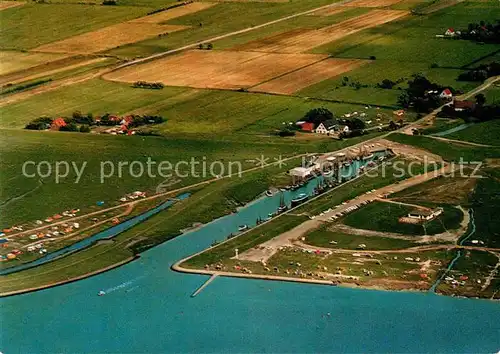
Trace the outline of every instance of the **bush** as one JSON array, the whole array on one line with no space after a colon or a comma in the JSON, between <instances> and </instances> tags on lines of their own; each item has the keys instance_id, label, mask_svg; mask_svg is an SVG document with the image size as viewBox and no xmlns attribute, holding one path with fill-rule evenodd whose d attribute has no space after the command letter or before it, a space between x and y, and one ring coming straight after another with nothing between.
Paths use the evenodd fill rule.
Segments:
<instances>
[{"instance_id":1,"label":"bush","mask_svg":"<svg viewBox=\"0 0 500 354\"><path fill-rule=\"evenodd\" d=\"M85 133L89 133L91 130L89 126L87 125L81 125L79 129L80 132Z\"/></svg>"}]
</instances>

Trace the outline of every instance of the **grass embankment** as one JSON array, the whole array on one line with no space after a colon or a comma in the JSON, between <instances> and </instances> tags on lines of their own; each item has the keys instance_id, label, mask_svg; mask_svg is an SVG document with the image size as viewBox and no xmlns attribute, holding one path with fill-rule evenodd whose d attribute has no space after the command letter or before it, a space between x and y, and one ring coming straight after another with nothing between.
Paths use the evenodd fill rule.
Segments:
<instances>
[{"instance_id":1,"label":"grass embankment","mask_svg":"<svg viewBox=\"0 0 500 354\"><path fill-rule=\"evenodd\" d=\"M396 160L387 162L376 168L376 170L370 172L370 176L366 175L362 175L357 179L342 186L329 193L323 195L311 202L299 207L295 212L296 214L305 213L309 215L317 215L323 211L326 210L373 189L377 189L403 180L409 177L426 172L426 166L422 163L416 163L405 160L397 159ZM431 171L437 166L427 166L427 171ZM404 170L405 174L401 174L401 168ZM411 173L408 172L411 168Z\"/></svg>"},{"instance_id":2,"label":"grass embankment","mask_svg":"<svg viewBox=\"0 0 500 354\"><path fill-rule=\"evenodd\" d=\"M405 216L414 209L414 207L385 202L379 202L375 201L349 214L343 219L343 223L354 228L385 232L397 233L407 235L432 235L444 232L458 228L463 218L463 212L455 207L444 206L444 210L443 214L431 221L421 224L409 224L399 222L399 218Z\"/></svg>"},{"instance_id":3,"label":"grass embankment","mask_svg":"<svg viewBox=\"0 0 500 354\"><path fill-rule=\"evenodd\" d=\"M306 237L306 243L313 246L344 249L360 249L359 244L366 244L365 250L382 250L401 249L419 245L418 244L407 240L382 237L384 236L376 237L341 233L341 232L330 231L327 226L322 226L322 227L310 233ZM334 240L334 244L330 243Z\"/></svg>"},{"instance_id":4,"label":"grass embankment","mask_svg":"<svg viewBox=\"0 0 500 354\"><path fill-rule=\"evenodd\" d=\"M437 140L429 137L419 136L414 136L396 133L388 136L387 139L400 143L415 146L429 151L442 157L445 161L452 162L465 162L463 163L482 161L488 158L500 158L500 147L483 147L463 145Z\"/></svg>"}]
</instances>

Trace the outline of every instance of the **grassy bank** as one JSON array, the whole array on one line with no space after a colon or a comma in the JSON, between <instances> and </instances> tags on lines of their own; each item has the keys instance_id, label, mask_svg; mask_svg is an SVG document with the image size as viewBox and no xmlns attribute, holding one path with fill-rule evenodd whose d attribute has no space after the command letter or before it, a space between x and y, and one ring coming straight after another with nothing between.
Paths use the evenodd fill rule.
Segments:
<instances>
[{"instance_id":1,"label":"grassy bank","mask_svg":"<svg viewBox=\"0 0 500 354\"><path fill-rule=\"evenodd\" d=\"M500 147L480 147L463 145L437 140L429 137L419 136L414 136L403 134L390 134L387 139L400 143L415 146L429 151L442 157L446 161L452 161L457 162L461 161L468 162L481 161L490 158L496 158L500 157Z\"/></svg>"}]
</instances>

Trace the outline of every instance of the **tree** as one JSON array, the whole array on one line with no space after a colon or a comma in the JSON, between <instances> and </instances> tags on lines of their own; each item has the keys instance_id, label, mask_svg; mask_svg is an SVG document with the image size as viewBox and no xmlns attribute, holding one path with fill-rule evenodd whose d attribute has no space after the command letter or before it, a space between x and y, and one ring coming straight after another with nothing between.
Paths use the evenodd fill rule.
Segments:
<instances>
[{"instance_id":1,"label":"tree","mask_svg":"<svg viewBox=\"0 0 500 354\"><path fill-rule=\"evenodd\" d=\"M304 120L308 122L313 123L316 125L318 125L323 122L327 120L330 120L334 119L334 115L332 112L325 108L314 108L306 113L302 120Z\"/></svg>"},{"instance_id":2,"label":"tree","mask_svg":"<svg viewBox=\"0 0 500 354\"><path fill-rule=\"evenodd\" d=\"M210 50L214 49L213 48L213 44L212 43L208 43L207 45L207 49Z\"/></svg>"},{"instance_id":3,"label":"tree","mask_svg":"<svg viewBox=\"0 0 500 354\"><path fill-rule=\"evenodd\" d=\"M397 130L398 128L397 124L393 121L392 120L389 124L389 130L392 131Z\"/></svg>"},{"instance_id":4,"label":"tree","mask_svg":"<svg viewBox=\"0 0 500 354\"><path fill-rule=\"evenodd\" d=\"M409 107L409 106L411 102L410 96L407 92L403 92L398 98L398 105L406 108Z\"/></svg>"},{"instance_id":5,"label":"tree","mask_svg":"<svg viewBox=\"0 0 500 354\"><path fill-rule=\"evenodd\" d=\"M359 131L364 130L366 125L365 124L361 119L357 118L354 118L350 120L347 120L346 124L352 132L353 131Z\"/></svg>"},{"instance_id":6,"label":"tree","mask_svg":"<svg viewBox=\"0 0 500 354\"><path fill-rule=\"evenodd\" d=\"M75 132L79 131L79 130L78 126L74 123L70 123L65 126L60 127L59 131L64 131Z\"/></svg>"},{"instance_id":7,"label":"tree","mask_svg":"<svg viewBox=\"0 0 500 354\"><path fill-rule=\"evenodd\" d=\"M79 129L80 132L85 133L89 133L90 131L90 127L87 125L81 125Z\"/></svg>"},{"instance_id":8,"label":"tree","mask_svg":"<svg viewBox=\"0 0 500 354\"><path fill-rule=\"evenodd\" d=\"M475 96L476 104L481 107L486 103L486 98L484 94L481 93Z\"/></svg>"}]
</instances>

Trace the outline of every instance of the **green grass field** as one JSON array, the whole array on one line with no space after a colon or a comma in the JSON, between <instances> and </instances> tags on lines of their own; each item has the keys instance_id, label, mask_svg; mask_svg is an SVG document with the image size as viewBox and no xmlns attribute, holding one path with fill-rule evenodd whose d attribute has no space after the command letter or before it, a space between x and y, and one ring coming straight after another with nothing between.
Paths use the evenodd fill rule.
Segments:
<instances>
[{"instance_id":1,"label":"green grass field","mask_svg":"<svg viewBox=\"0 0 500 354\"><path fill-rule=\"evenodd\" d=\"M413 136L396 133L397 134L392 134L387 137L390 140L404 144L411 145L427 150L442 157L446 161L453 161L457 162L462 161L467 162L482 161L488 158L496 158L500 157L500 148L496 147L481 147L461 145L437 140L429 137L419 136Z\"/></svg>"},{"instance_id":2,"label":"green grass field","mask_svg":"<svg viewBox=\"0 0 500 354\"><path fill-rule=\"evenodd\" d=\"M150 9L141 7L111 6L93 6L73 4L56 4L58 5L29 3L25 5L1 11L0 20L2 24L0 32L0 49L31 49L47 43L52 42L101 28L145 15Z\"/></svg>"},{"instance_id":3,"label":"green grass field","mask_svg":"<svg viewBox=\"0 0 500 354\"><path fill-rule=\"evenodd\" d=\"M382 250L401 249L419 245L418 244L407 240L384 237L379 237L356 235L331 231L326 227L322 227L310 233L306 237L306 243L313 246L344 249L359 249L360 244L366 244L366 250ZM335 240L335 244L329 243Z\"/></svg>"},{"instance_id":4,"label":"green grass field","mask_svg":"<svg viewBox=\"0 0 500 354\"><path fill-rule=\"evenodd\" d=\"M342 221L347 225L356 228L382 232L386 232L397 233L407 235L433 235L458 228L463 218L463 213L458 209L451 207L444 207L444 213L437 218L424 224L408 224L399 222L399 218L407 215L415 208L410 206L384 202L373 202L347 215Z\"/></svg>"},{"instance_id":5,"label":"green grass field","mask_svg":"<svg viewBox=\"0 0 500 354\"><path fill-rule=\"evenodd\" d=\"M487 247L500 247L500 221L497 215L498 208L500 207L500 181L498 178L500 175L500 169L496 169L491 171L489 178L480 179L472 197L472 207L474 211L474 216L476 228L476 232L466 244L471 244L470 241L474 239L478 239L483 241Z\"/></svg>"},{"instance_id":6,"label":"green grass field","mask_svg":"<svg viewBox=\"0 0 500 354\"><path fill-rule=\"evenodd\" d=\"M463 130L447 135L446 134L446 138L467 141L482 144L500 146L500 120L493 120L489 121L475 124Z\"/></svg>"},{"instance_id":7,"label":"green grass field","mask_svg":"<svg viewBox=\"0 0 500 354\"><path fill-rule=\"evenodd\" d=\"M289 156L298 152L295 146L262 142L249 143L240 141L221 141L185 139L167 139L156 137L120 137L77 133L14 131L2 131L1 196L1 217L4 227L16 223L36 220L70 208L87 208L102 200L108 205L112 205L124 194L139 190L154 192L157 186L166 179L160 176L157 169L153 170L155 177L134 178L127 167L123 168L122 177L118 176L118 161L139 161L145 166L148 158L155 162L168 161L174 164L179 161L190 161L190 159L205 156L208 166L212 160L222 161L228 169L229 161L240 161L243 168L256 166L247 159L255 159L263 154L272 159L280 154ZM79 182L75 184L76 174L72 168L68 176L57 183L54 175L42 179L23 177L22 168L25 161L48 161L54 171L56 161L64 161L75 162L80 169L82 164L87 162L84 172ZM172 178L172 180L181 179L171 189L191 184L211 177L208 171L206 176L191 176L184 178ZM100 181L101 162L109 166L105 161L110 161L115 167L114 177ZM232 171L236 173L238 169L235 164ZM34 169L27 170L30 175ZM133 174L139 173L137 168ZM183 173L187 171L179 169Z\"/></svg>"}]
</instances>

